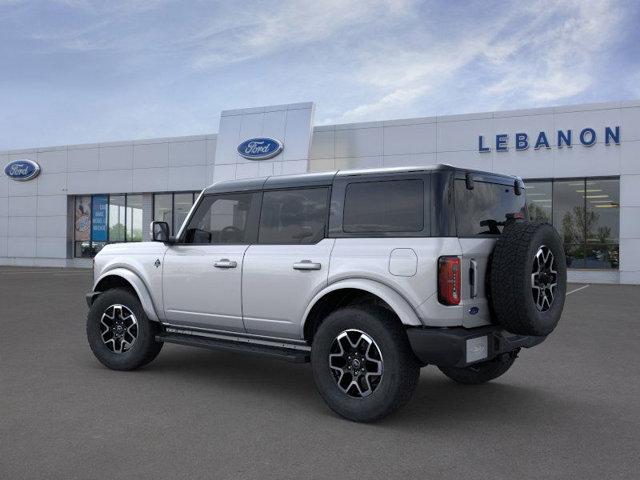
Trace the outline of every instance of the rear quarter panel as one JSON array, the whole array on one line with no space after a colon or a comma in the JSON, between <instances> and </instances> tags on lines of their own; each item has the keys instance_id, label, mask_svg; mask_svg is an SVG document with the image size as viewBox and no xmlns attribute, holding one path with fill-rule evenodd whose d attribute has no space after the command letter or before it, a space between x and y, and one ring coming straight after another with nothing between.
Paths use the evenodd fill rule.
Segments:
<instances>
[{"instance_id":1,"label":"rear quarter panel","mask_svg":"<svg viewBox=\"0 0 640 480\"><path fill-rule=\"evenodd\" d=\"M401 295L411 306L424 325L433 326L454 326L461 325L463 320L463 306L449 307L440 304L437 299L437 265L439 257L445 255L462 255L459 239L446 237L440 238L411 237L403 238L386 238L337 238L332 253L328 281L329 285L342 280L360 278L375 281L390 287ZM399 264L392 265L392 252L397 249L412 250L415 254L415 269L410 268L410 255L403 255ZM394 262L398 259L394 256Z\"/></svg>"}]
</instances>

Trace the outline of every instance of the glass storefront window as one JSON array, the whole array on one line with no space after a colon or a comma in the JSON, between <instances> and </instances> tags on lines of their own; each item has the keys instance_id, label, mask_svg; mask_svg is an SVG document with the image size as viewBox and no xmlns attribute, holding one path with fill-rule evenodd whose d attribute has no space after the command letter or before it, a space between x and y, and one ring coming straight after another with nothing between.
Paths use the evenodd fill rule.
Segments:
<instances>
[{"instance_id":1,"label":"glass storefront window","mask_svg":"<svg viewBox=\"0 0 640 480\"><path fill-rule=\"evenodd\" d=\"M559 232L564 244L568 267L576 269L617 269L619 264L619 179L606 179L589 178L581 179L546 181L534 180L526 182L526 192L529 217L532 221L551 222Z\"/></svg>"},{"instance_id":2,"label":"glass storefront window","mask_svg":"<svg viewBox=\"0 0 640 480\"><path fill-rule=\"evenodd\" d=\"M526 194L527 208L530 220L534 222L547 223L552 223L552 181L528 181L526 184Z\"/></svg>"},{"instance_id":3,"label":"glass storefront window","mask_svg":"<svg viewBox=\"0 0 640 480\"><path fill-rule=\"evenodd\" d=\"M619 181L609 179L587 180L585 195L587 219L586 226L586 259L587 268L599 269L618 268L620 202L619 197Z\"/></svg>"},{"instance_id":4,"label":"glass storefront window","mask_svg":"<svg viewBox=\"0 0 640 480\"><path fill-rule=\"evenodd\" d=\"M128 242L137 242L142 241L143 229L143 194L119 194L115 195L100 194L91 196L75 196L74 229L74 257L94 257L107 243Z\"/></svg>"},{"instance_id":5,"label":"glass storefront window","mask_svg":"<svg viewBox=\"0 0 640 480\"><path fill-rule=\"evenodd\" d=\"M172 230L174 234L178 232L183 223L187 216L189 211L193 204L193 193L176 193L174 196L174 224Z\"/></svg>"},{"instance_id":6,"label":"glass storefront window","mask_svg":"<svg viewBox=\"0 0 640 480\"><path fill-rule=\"evenodd\" d=\"M565 252L569 268L585 268L585 248L584 244L585 236L585 225L584 186L584 180L569 180L567 181L555 181L553 185L553 224L559 232L565 246Z\"/></svg>"},{"instance_id":7,"label":"glass storefront window","mask_svg":"<svg viewBox=\"0 0 640 480\"><path fill-rule=\"evenodd\" d=\"M172 235L176 235L189 212L197 196L198 192L182 192L180 193L168 193L154 194L153 200L154 208L153 206L154 213L153 217L154 221L163 221L168 222Z\"/></svg>"},{"instance_id":8,"label":"glass storefront window","mask_svg":"<svg viewBox=\"0 0 640 480\"><path fill-rule=\"evenodd\" d=\"M142 195L126 195L126 241L131 242L142 242L142 228L143 202Z\"/></svg>"},{"instance_id":9,"label":"glass storefront window","mask_svg":"<svg viewBox=\"0 0 640 480\"><path fill-rule=\"evenodd\" d=\"M110 195L109 202L109 242L125 242L125 226L126 218L125 195Z\"/></svg>"},{"instance_id":10,"label":"glass storefront window","mask_svg":"<svg viewBox=\"0 0 640 480\"><path fill-rule=\"evenodd\" d=\"M153 221L163 221L168 223L170 227L172 235L174 231L172 227L173 219L172 221L173 212L172 201L173 203L172 194L155 194L153 202L154 202L154 210Z\"/></svg>"}]
</instances>

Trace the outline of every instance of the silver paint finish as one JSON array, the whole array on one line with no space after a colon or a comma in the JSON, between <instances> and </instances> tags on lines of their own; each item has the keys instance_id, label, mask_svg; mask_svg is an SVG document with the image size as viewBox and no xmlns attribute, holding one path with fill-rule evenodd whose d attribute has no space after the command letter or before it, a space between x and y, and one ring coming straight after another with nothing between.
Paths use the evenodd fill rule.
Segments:
<instances>
[{"instance_id":1,"label":"silver paint finish","mask_svg":"<svg viewBox=\"0 0 640 480\"><path fill-rule=\"evenodd\" d=\"M490 310L487 295L485 278L487 278L489 257L493 250L496 242L496 238L460 238L459 241L462 249L461 270L461 286L462 298L461 302L463 318L462 325L468 328L485 325L491 323ZM472 289L471 276L470 270L475 270L475 284ZM469 313L472 307L478 307L478 312L474 314Z\"/></svg>"},{"instance_id":2,"label":"silver paint finish","mask_svg":"<svg viewBox=\"0 0 640 480\"><path fill-rule=\"evenodd\" d=\"M301 338L301 323L305 310L315 295L327 286L330 258L335 239L324 239L313 245L253 245L248 248L244 258L242 288L244 322L248 333L289 338Z\"/></svg>"},{"instance_id":3,"label":"silver paint finish","mask_svg":"<svg viewBox=\"0 0 640 480\"><path fill-rule=\"evenodd\" d=\"M338 238L332 253L331 264L328 281L329 285L346 280L348 284L379 296L391 306L405 325L452 326L461 325L463 312L460 306L452 307L442 306L437 299L437 259L443 255L461 255L460 243L457 238L404 237L406 238ZM417 258L416 271L415 275L409 276L389 275L389 264L392 252L397 249L412 249Z\"/></svg>"},{"instance_id":4,"label":"silver paint finish","mask_svg":"<svg viewBox=\"0 0 640 480\"><path fill-rule=\"evenodd\" d=\"M325 239L314 245L179 245L167 246L159 242L133 243L106 246L96 257L95 270L96 283L107 275L117 275L132 283L149 318L192 329L197 328L222 334L247 334L290 341L301 341L307 316L314 305L327 294L340 289L359 289L377 296L390 305L403 324L415 326L476 326L490 323L484 284L487 260L496 240L490 239L414 238L353 238ZM444 306L437 301L437 259L443 255L460 255L462 259L462 303L458 306ZM469 266L472 259L476 264L477 277L476 298L470 298ZM476 305L479 313L472 315L468 311ZM158 258L162 265L156 267Z\"/></svg>"},{"instance_id":5,"label":"silver paint finish","mask_svg":"<svg viewBox=\"0 0 640 480\"><path fill-rule=\"evenodd\" d=\"M164 316L163 312L162 273L165 265L155 266L156 260L163 259L167 247L161 242L141 242L139 243L127 243L106 245L94 258L94 279L93 290L101 290L97 286L100 281L108 276L114 276L122 278L132 285L141 302L147 316L152 321L162 320Z\"/></svg>"},{"instance_id":6,"label":"silver paint finish","mask_svg":"<svg viewBox=\"0 0 640 480\"><path fill-rule=\"evenodd\" d=\"M243 256L248 247L244 245L173 245L168 248L163 263L163 289L165 318L174 323L193 326L243 332L241 286Z\"/></svg>"}]
</instances>

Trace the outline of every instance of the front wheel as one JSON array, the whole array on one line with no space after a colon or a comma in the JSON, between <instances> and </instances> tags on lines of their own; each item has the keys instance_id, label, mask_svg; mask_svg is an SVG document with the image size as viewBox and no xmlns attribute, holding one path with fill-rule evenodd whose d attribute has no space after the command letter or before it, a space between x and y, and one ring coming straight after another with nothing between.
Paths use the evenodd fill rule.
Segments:
<instances>
[{"instance_id":1,"label":"front wheel","mask_svg":"<svg viewBox=\"0 0 640 480\"><path fill-rule=\"evenodd\" d=\"M138 298L130 291L123 289L111 289L99 295L92 305L88 313L86 329L88 342L93 353L102 364L111 369L118 370L132 370L151 362L159 353L164 343L155 341L155 336L159 331L159 325L148 319Z\"/></svg>"},{"instance_id":2,"label":"front wheel","mask_svg":"<svg viewBox=\"0 0 640 480\"><path fill-rule=\"evenodd\" d=\"M314 379L319 392L330 408L343 417L358 422L374 421L386 416L404 405L411 397L417 385L420 367L411 350L406 335L399 322L387 311L379 308L363 306L341 308L329 315L321 325L313 340L311 358Z\"/></svg>"},{"instance_id":3,"label":"front wheel","mask_svg":"<svg viewBox=\"0 0 640 480\"><path fill-rule=\"evenodd\" d=\"M517 357L517 352L513 352L501 355L492 360L471 365L463 368L449 367L438 367L447 377L458 383L469 385L475 385L485 383L499 377L508 371Z\"/></svg>"}]
</instances>

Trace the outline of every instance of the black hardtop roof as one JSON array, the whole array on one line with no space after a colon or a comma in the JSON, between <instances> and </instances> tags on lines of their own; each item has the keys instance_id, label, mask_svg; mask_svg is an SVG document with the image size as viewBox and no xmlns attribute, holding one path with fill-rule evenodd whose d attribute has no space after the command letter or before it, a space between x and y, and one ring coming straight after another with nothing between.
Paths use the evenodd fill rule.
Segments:
<instances>
[{"instance_id":1,"label":"black hardtop roof","mask_svg":"<svg viewBox=\"0 0 640 480\"><path fill-rule=\"evenodd\" d=\"M219 181L204 189L203 193L208 194L288 188L299 187L330 186L336 177L362 176L369 175L389 175L416 172L445 171L455 172L457 177L464 178L469 172L475 180L503 180L499 183L512 184L518 177L477 170L467 169L445 164L436 164L438 165L407 167L385 168L342 170L316 173L309 173L263 177L257 178Z\"/></svg>"}]
</instances>

